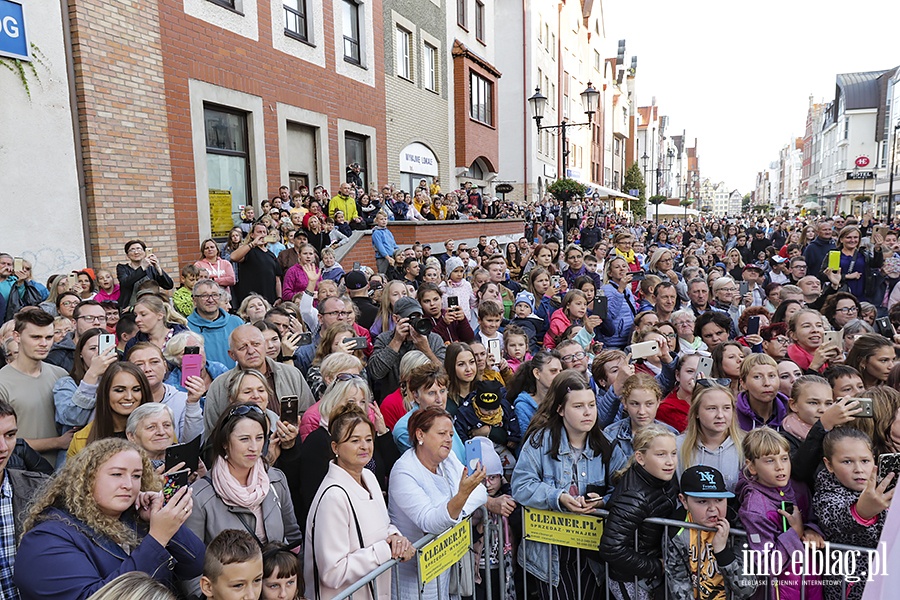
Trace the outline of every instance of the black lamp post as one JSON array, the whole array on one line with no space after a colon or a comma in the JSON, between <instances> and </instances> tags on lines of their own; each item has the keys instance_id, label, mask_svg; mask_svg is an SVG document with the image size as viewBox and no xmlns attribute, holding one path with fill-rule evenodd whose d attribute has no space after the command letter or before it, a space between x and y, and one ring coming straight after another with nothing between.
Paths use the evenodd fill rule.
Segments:
<instances>
[{"instance_id":1,"label":"black lamp post","mask_svg":"<svg viewBox=\"0 0 900 600\"><path fill-rule=\"evenodd\" d=\"M588 82L587 88L580 94L587 118L587 123L570 123L564 118L559 124L542 126L540 121L543 119L548 100L541 92L539 87L535 87L535 94L528 99L539 134L542 130L559 130L562 145L563 177L567 177L567 168L569 151L567 145L567 128L588 126L592 124L593 115L596 111L600 92ZM564 196L562 200L563 226L563 238L562 243L565 244L565 238L568 234L568 215L567 204L568 198Z\"/></svg>"},{"instance_id":2,"label":"black lamp post","mask_svg":"<svg viewBox=\"0 0 900 600\"><path fill-rule=\"evenodd\" d=\"M895 165L894 161L898 131L900 131L900 120L895 125L892 140L892 144L890 168L889 191L887 209L887 225L892 228L893 224L893 190Z\"/></svg>"}]
</instances>

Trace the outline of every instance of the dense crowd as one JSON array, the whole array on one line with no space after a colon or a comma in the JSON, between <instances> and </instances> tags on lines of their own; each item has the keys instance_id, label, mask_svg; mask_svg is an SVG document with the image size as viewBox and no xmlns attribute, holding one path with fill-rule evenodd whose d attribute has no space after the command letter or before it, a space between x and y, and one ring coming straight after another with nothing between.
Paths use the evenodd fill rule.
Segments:
<instances>
[{"instance_id":1,"label":"dense crowd","mask_svg":"<svg viewBox=\"0 0 900 600\"><path fill-rule=\"evenodd\" d=\"M833 541L875 548L884 525L900 453L900 363L894 364L900 337L900 245L896 231L867 215L857 218L633 222L599 210L593 202L573 203L564 244L559 204L549 199L514 211L525 218L523 236L501 243L491 237L398 247L390 231L391 219L492 215L493 202L424 186L414 194L360 194L361 185L342 184L338 196L282 190L257 220L249 207L225 243L205 239L196 260L180 267L179 287L144 240L126 242L123 263L33 280L30 262L0 253L0 344L4 366L0 371L0 586L3 598L329 598L391 559L402 560L395 577L386 571L361 597L418 598L413 541L472 517L474 547L467 561L426 585L424 597L484 596L488 569L494 598L522 598L522 584L539 597L597 597L607 591L620 600L670 595L683 600L763 597L768 587L745 574L742 555L728 541L733 526L747 530L750 550L777 549L786 557L769 586L782 598L861 598L864 582L842 588L827 576L787 570L792 551ZM586 514L609 510L599 547L576 561L574 549L521 540L523 507ZM353 228L370 228L375 261L347 268L336 261L335 248ZM702 527L668 531L646 520L670 517Z\"/></svg>"}]
</instances>

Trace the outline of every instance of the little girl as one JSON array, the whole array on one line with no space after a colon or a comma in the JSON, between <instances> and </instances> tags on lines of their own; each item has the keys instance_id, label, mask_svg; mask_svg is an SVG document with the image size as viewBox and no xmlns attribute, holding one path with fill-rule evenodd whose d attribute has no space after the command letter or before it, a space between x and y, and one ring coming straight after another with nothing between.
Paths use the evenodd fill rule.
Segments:
<instances>
[{"instance_id":1,"label":"little girl","mask_svg":"<svg viewBox=\"0 0 900 600\"><path fill-rule=\"evenodd\" d=\"M870 438L862 431L848 427L839 427L825 434L823 444L825 469L818 473L813 505L826 537L829 541L870 548L876 548L883 529L894 491L885 491L896 476L891 472L879 483L876 478L877 471ZM847 584L846 593L842 595L840 585L827 585L825 597L830 600L844 598L855 600L862 598L865 583L868 573L866 560L857 561L857 575L862 581Z\"/></svg>"},{"instance_id":2,"label":"little girl","mask_svg":"<svg viewBox=\"0 0 900 600\"><path fill-rule=\"evenodd\" d=\"M528 291L533 294L534 300L534 314L540 318L543 326L538 328L537 333L537 343L542 345L544 337L549 326L550 317L555 309L553 302L553 297L554 291L551 286L550 274L548 270L542 267L536 267L530 273L528 280Z\"/></svg>"},{"instance_id":3,"label":"little girl","mask_svg":"<svg viewBox=\"0 0 900 600\"><path fill-rule=\"evenodd\" d=\"M507 363L510 369L516 371L523 362L531 360L532 356L528 351L528 336L522 328L511 324L504 329L503 338Z\"/></svg>"},{"instance_id":4,"label":"little girl","mask_svg":"<svg viewBox=\"0 0 900 600\"><path fill-rule=\"evenodd\" d=\"M668 425L656 420L656 416L662 394L660 387L653 377L645 373L636 373L625 380L621 393L621 401L628 418L621 419L605 428L604 433L608 439L622 450L625 456L631 456L633 452L632 442L635 435L644 428L652 424L656 424L676 435L676 430Z\"/></svg>"},{"instance_id":5,"label":"little girl","mask_svg":"<svg viewBox=\"0 0 900 600\"><path fill-rule=\"evenodd\" d=\"M636 434L633 441L634 452L626 468L621 472L610 500L609 513L600 541L599 552L608 565L609 588L616 600L647 600L653 598L663 584L664 574L661 549L663 526L646 523L647 518L670 518L677 507L678 484L674 478L677 462L676 440L674 434L652 423Z\"/></svg>"},{"instance_id":6,"label":"little girl","mask_svg":"<svg viewBox=\"0 0 900 600\"><path fill-rule=\"evenodd\" d=\"M260 600L303 600L301 592L304 588L304 582L302 572L297 556L282 544L270 543L263 548L263 582Z\"/></svg>"},{"instance_id":7,"label":"little girl","mask_svg":"<svg viewBox=\"0 0 900 600\"><path fill-rule=\"evenodd\" d=\"M644 332L635 332L632 343L651 342L656 341L659 349L656 355L645 357L637 360L635 364L635 372L642 372L655 377L661 373L664 365L673 362L667 337L654 327Z\"/></svg>"},{"instance_id":8,"label":"little girl","mask_svg":"<svg viewBox=\"0 0 900 600\"><path fill-rule=\"evenodd\" d=\"M596 316L587 317L587 300L584 292L577 290L569 290L563 299L561 308L555 311L551 316L549 329L544 337L544 349L550 349L555 348L556 344L562 339L567 329L573 325L581 325L593 336L594 327L600 324L600 318Z\"/></svg>"},{"instance_id":9,"label":"little girl","mask_svg":"<svg viewBox=\"0 0 900 600\"><path fill-rule=\"evenodd\" d=\"M791 479L790 447L786 439L769 427L763 426L748 432L743 441L745 467L736 491L740 503L739 516L746 530L749 549L761 552L767 562L769 573L775 573L770 582L773 592L767 596L787 600L822 600L822 592L819 577L793 574L795 556L804 556L804 541L820 547L824 542L820 530L810 522L813 516L809 494L805 485ZM754 598L765 599L768 586L761 586ZM763 565L744 565L751 572L759 572Z\"/></svg>"}]
</instances>

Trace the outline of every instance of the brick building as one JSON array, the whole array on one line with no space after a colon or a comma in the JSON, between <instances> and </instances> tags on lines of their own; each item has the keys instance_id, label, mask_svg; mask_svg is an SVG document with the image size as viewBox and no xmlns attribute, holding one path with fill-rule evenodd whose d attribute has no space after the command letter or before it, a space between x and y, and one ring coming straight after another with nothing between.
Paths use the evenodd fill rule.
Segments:
<instances>
[{"instance_id":1,"label":"brick building","mask_svg":"<svg viewBox=\"0 0 900 600\"><path fill-rule=\"evenodd\" d=\"M75 87L91 241L89 251L95 266L121 262L123 241L137 236L152 240L168 270L199 255L199 242L212 234L226 233L242 205L258 205L263 199L277 195L279 185L322 184L334 193L351 162L361 163L365 185L387 180L384 139L385 96L383 70L381 0L141 0L128 3L69 0Z\"/></svg>"}]
</instances>

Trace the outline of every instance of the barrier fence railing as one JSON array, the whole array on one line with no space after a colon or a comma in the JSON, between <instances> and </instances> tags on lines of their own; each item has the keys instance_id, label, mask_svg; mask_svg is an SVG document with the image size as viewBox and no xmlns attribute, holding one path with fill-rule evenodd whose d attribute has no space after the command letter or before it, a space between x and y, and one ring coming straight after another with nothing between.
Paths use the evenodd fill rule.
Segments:
<instances>
[{"instance_id":1,"label":"barrier fence railing","mask_svg":"<svg viewBox=\"0 0 900 600\"><path fill-rule=\"evenodd\" d=\"M598 510L589 516L523 507L523 533L518 552L525 552L525 544L542 543L575 549L576 573L581 573L582 550L594 551L598 549L607 510ZM418 596L421 600L425 585L459 563L467 552L474 552L470 517L439 534L428 534L415 542ZM817 564L827 572L818 575L825 577L820 585L840 585L841 598L847 597L847 587L855 583L854 577L861 581L870 580L884 564L884 542L875 549L828 542ZM497 569L491 568L491 552L493 536L503 536L503 522L493 523L486 508L482 506L483 540L481 558L473 561L476 574L480 569L480 562L484 561L484 597L488 600L506 600L492 597L495 589L503 593L508 584L504 540L500 538ZM746 531L731 529L728 542L736 554L744 558L744 575L765 586L767 599L780 600L779 576L770 572L769 557L736 541L747 537ZM334 596L334 600L349 599L371 584L371 594L377 598L377 578L388 570L392 570L392 580L396 586L400 561L393 558ZM663 541L670 540L670 527L711 532L716 530L699 525L671 519L649 518L644 522L663 526ZM606 600L611 597L611 582L608 563L602 563ZM528 598L529 574L515 580L524 585L518 598ZM669 582L670 571L667 567L662 585L666 600L670 597ZM808 576L800 580L800 600L807 599ZM856 568L861 559L868 560L868 569L859 573ZM581 576L577 578L577 598L583 598ZM548 575L553 573L553 552L548 554ZM549 600L557 594L552 586L547 586ZM501 578L496 588L491 583L494 576ZM638 535L636 531L634 549L638 550ZM640 578L634 578L635 587L640 587ZM748 574L748 568L760 572ZM516 561L516 554L508 559ZM811 553L803 558L810 560Z\"/></svg>"}]
</instances>

